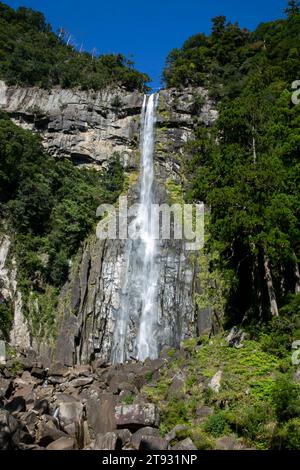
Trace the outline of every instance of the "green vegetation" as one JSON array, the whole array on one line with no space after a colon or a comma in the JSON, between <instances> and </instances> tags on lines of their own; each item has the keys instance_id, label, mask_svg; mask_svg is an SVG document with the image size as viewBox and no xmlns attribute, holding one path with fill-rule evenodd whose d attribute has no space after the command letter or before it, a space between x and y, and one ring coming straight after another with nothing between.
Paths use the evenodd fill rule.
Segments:
<instances>
[{"instance_id":1,"label":"green vegetation","mask_svg":"<svg viewBox=\"0 0 300 470\"><path fill-rule=\"evenodd\" d=\"M131 393L127 393L127 395L126 393L122 399L122 403L126 405L128 405L133 404L134 400L134 395Z\"/></svg>"},{"instance_id":2,"label":"green vegetation","mask_svg":"<svg viewBox=\"0 0 300 470\"><path fill-rule=\"evenodd\" d=\"M145 82L149 82L149 77L133 69L133 63L120 54L113 54L97 56L84 52L79 52L72 46L65 32L61 30L56 34L51 30L51 26L47 24L42 13L36 12L28 8L21 7L15 10L0 2L0 78L12 85L39 86L48 88L59 85L64 88L80 87L84 89L91 89L98 90L110 85L121 85L130 90L138 89L142 91L146 89Z\"/></svg>"},{"instance_id":3,"label":"green vegetation","mask_svg":"<svg viewBox=\"0 0 300 470\"><path fill-rule=\"evenodd\" d=\"M244 340L243 347L237 349L229 346L222 334L210 339L204 338L185 341L182 351L172 351L164 367L160 372L160 377L144 386L143 392L148 399L157 404L160 410L161 422L160 429L162 436L179 424L187 427L178 432L174 442L190 436L199 449L215 448L215 439L225 436L232 436L243 446L261 449L299 449L299 442L300 398L300 385L292 379L291 352L287 344L284 358L265 352L259 340ZM218 370L222 370L221 389L216 393L207 386ZM173 379L178 373L185 378L182 390L175 393L171 387ZM199 419L197 410L209 405L212 413Z\"/></svg>"},{"instance_id":4,"label":"green vegetation","mask_svg":"<svg viewBox=\"0 0 300 470\"><path fill-rule=\"evenodd\" d=\"M67 160L55 160L44 152L39 138L28 131L21 129L11 122L5 114L0 115L0 211L9 220L14 239L14 249L18 262L19 285L23 292L33 330L40 337L53 329L56 300L59 289L66 280L71 257L76 253L81 243L96 223L96 209L100 203L114 203L123 189L124 181L123 170L117 155L111 158L107 170L103 171L80 169ZM10 322L9 309L1 305L1 323L5 322L4 331L8 331Z\"/></svg>"},{"instance_id":5,"label":"green vegetation","mask_svg":"<svg viewBox=\"0 0 300 470\"><path fill-rule=\"evenodd\" d=\"M0 330L3 334L6 340L10 339L9 338L9 333L11 329L13 321L13 315L11 302L10 302L3 300L0 304Z\"/></svg>"},{"instance_id":6,"label":"green vegetation","mask_svg":"<svg viewBox=\"0 0 300 470\"><path fill-rule=\"evenodd\" d=\"M169 56L164 74L167 86L204 85L215 100L220 115L211 129L199 124L194 138L187 143L184 176L186 198L189 202L203 200L211 209L209 229L210 237L206 244L205 253L212 279L207 279L207 291L212 290L215 283L226 287L217 303L225 300L224 311L228 325L240 323L257 325L281 314L289 301L290 295L299 290L300 282L299 270L300 242L299 214L300 200L299 183L300 107L292 103L292 84L300 75L300 14L299 1L288 2L287 18L259 25L255 32L250 32L226 21L225 17L214 18L212 32L209 36L199 34L187 40L181 49L172 51ZM202 297L211 297L210 292L203 292Z\"/></svg>"}]
</instances>

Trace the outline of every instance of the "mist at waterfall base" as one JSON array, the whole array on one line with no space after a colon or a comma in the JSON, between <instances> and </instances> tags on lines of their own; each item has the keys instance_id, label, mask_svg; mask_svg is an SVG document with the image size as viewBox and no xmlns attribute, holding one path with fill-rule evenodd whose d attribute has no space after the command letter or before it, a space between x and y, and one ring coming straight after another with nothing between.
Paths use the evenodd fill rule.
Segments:
<instances>
[{"instance_id":1,"label":"mist at waterfall base","mask_svg":"<svg viewBox=\"0 0 300 470\"><path fill-rule=\"evenodd\" d=\"M154 181L154 163L153 159L155 130L155 115L158 99L158 94L145 95L142 109L140 142L141 153L140 198L139 210L133 225L137 235L127 242L126 276L122 294L122 300L118 318L116 320L111 359L113 363L122 363L127 359L125 349L127 330L130 320L130 313L135 312L139 318L139 325L135 342L135 351L131 355L142 362L148 357L154 360L158 355L158 348L156 330L158 326L157 321L157 300L158 268L156 262L159 249L155 234L155 221L151 210L154 199L153 185Z\"/></svg>"}]
</instances>

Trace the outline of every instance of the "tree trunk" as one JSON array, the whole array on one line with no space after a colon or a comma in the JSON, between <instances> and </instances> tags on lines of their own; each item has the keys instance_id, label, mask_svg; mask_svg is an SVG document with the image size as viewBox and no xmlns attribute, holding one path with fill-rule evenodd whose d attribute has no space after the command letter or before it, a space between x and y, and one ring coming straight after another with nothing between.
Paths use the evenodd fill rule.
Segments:
<instances>
[{"instance_id":1,"label":"tree trunk","mask_svg":"<svg viewBox=\"0 0 300 470\"><path fill-rule=\"evenodd\" d=\"M272 316L279 317L278 307L277 304L275 292L274 288L273 283L272 275L270 267L270 263L269 259L265 253L264 254L264 260L265 280L266 280L269 297L270 303L270 309Z\"/></svg>"},{"instance_id":2,"label":"tree trunk","mask_svg":"<svg viewBox=\"0 0 300 470\"><path fill-rule=\"evenodd\" d=\"M252 143L253 159L253 163L256 164L257 160L256 143L255 134L255 130L254 125L252 129L253 134L252 139Z\"/></svg>"}]
</instances>

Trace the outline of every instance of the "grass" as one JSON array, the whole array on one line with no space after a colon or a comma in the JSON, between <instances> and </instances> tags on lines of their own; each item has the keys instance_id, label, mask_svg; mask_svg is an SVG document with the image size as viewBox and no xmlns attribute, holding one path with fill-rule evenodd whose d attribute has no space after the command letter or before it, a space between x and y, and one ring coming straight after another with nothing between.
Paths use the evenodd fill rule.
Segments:
<instances>
[{"instance_id":1,"label":"grass","mask_svg":"<svg viewBox=\"0 0 300 470\"><path fill-rule=\"evenodd\" d=\"M159 407L161 419L160 431L163 436L178 424L187 425L186 437L191 437L198 449L213 448L215 440L219 437L233 435L238 439L242 438L245 444L260 449L269 449L274 425L276 421L274 404L272 400L272 394L277 374L281 367L281 359L272 354L263 351L262 346L258 341L244 340L242 349L230 348L224 337L220 334L212 339L206 338L186 340L182 346L184 354L180 354L175 350L171 349L166 353L167 365L161 369L159 378L154 382L149 381L143 388L143 393L148 399ZM173 398L169 391L174 375L180 371L185 378L185 396ZM208 387L208 383L218 370L222 370L221 387L219 393L215 393ZM209 405L213 410L213 414L208 417L199 419L196 412L198 407Z\"/></svg>"}]
</instances>

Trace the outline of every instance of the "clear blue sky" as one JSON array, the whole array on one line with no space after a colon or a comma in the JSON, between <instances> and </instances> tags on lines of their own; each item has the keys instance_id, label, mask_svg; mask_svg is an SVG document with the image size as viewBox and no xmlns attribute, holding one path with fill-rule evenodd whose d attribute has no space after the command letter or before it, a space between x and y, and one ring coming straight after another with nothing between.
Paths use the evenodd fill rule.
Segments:
<instances>
[{"instance_id":1,"label":"clear blue sky","mask_svg":"<svg viewBox=\"0 0 300 470\"><path fill-rule=\"evenodd\" d=\"M261 22L281 17L288 0L155 0L149 1L137 0L1 0L14 8L21 6L26 6L43 12L55 31L61 26L73 35L75 41L78 46L82 44L85 50L90 51L95 47L98 53L115 53L120 52L127 56L132 55L136 66L139 70L148 73L153 80L152 85L155 87L159 86L162 69L167 55L172 48L181 46L185 39L199 32L210 32L211 17L223 14L232 22L238 21L241 26L253 29Z\"/></svg>"}]
</instances>

